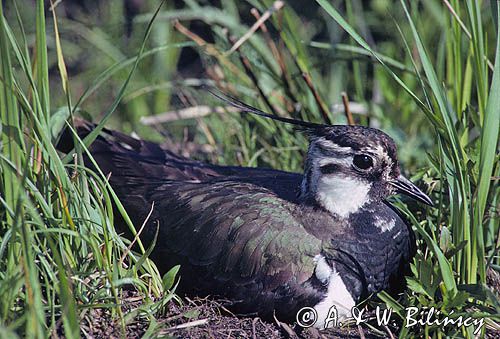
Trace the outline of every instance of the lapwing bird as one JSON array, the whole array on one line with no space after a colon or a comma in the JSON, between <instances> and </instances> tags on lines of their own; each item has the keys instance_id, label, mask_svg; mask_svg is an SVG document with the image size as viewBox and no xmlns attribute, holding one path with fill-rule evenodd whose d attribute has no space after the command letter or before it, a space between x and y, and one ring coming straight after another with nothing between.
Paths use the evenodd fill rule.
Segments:
<instances>
[{"instance_id":1,"label":"lapwing bird","mask_svg":"<svg viewBox=\"0 0 500 339\"><path fill-rule=\"evenodd\" d=\"M271 169L212 165L178 156L154 143L136 139L118 132L106 130L92 143L91 153L105 174L109 174L110 183L137 227L148 221L140 237L147 243L153 240L158 228L158 235L152 258L163 273L180 263L180 291L189 295L218 296L233 301L232 310L240 314L250 314L272 319L273 315L284 321L293 321L298 310L307 306L316 309L318 319L315 325L322 328L331 306L336 306L339 316L350 317L351 308L361 301L383 290L397 289L404 283L404 272L411 258L414 244L412 231L385 199L393 194L402 193L428 205L432 204L430 198L408 180L401 175L394 141L380 130L359 126L323 125L268 115L231 97L218 96L242 110L296 125L310 137L303 175ZM83 135L93 128L89 123L80 122L78 130Z\"/></svg>"}]
</instances>

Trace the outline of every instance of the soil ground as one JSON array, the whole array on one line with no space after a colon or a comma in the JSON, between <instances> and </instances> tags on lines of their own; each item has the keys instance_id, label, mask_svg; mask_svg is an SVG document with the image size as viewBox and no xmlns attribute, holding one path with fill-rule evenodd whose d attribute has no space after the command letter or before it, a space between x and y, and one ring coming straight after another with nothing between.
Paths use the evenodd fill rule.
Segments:
<instances>
[{"instance_id":1,"label":"soil ground","mask_svg":"<svg viewBox=\"0 0 500 339\"><path fill-rule=\"evenodd\" d=\"M257 339L261 338L270 339L309 339L344 338L350 339L359 338L363 339L380 338L397 338L398 328L386 328L384 332L377 333L366 327L360 328L354 325L320 331L313 328L303 329L297 325L285 324L277 321L267 322L259 318L237 317L224 307L225 301L206 298L184 298L182 304L173 300L169 302L161 315L156 314L152 323L156 326L151 326L151 321L145 317L137 314L133 315L134 311L142 305L144 297L134 291L128 290L122 298L125 317L129 315L131 319L125 326L125 333L122 325L114 320L119 317L113 317L107 309L101 308L91 308L82 310L81 333L84 338L140 338L144 336L152 338L248 338ZM487 284L496 294L500 296L500 274L490 269L487 273ZM500 331L489 328L486 332L485 338L500 339ZM57 334L63 335L62 324Z\"/></svg>"},{"instance_id":2,"label":"soil ground","mask_svg":"<svg viewBox=\"0 0 500 339\"><path fill-rule=\"evenodd\" d=\"M121 324L117 323L106 309L90 309L83 313L83 319L81 323L82 336L86 338L140 338L144 336L152 338L210 338L217 339L221 338L310 339L344 338L351 339L397 338L398 329L386 328L386 333L376 333L366 327L360 328L354 325L319 331L313 328L303 329L297 325L285 324L277 321L267 322L259 318L239 317L234 315L224 307L225 301L200 298L191 299L184 298L182 304L172 300L168 304L162 315L156 315L153 327L147 318L142 316L135 316L125 327L125 333L123 332ZM135 293L129 290L123 299L124 305L123 310L124 314L132 314L134 310L141 306L143 298ZM488 329L485 338L500 339L500 332Z\"/></svg>"},{"instance_id":3,"label":"soil ground","mask_svg":"<svg viewBox=\"0 0 500 339\"><path fill-rule=\"evenodd\" d=\"M258 318L252 318L238 317L230 313L223 305L223 301L197 298L192 300L186 298L181 306L175 301L170 302L164 316L156 317L159 327L151 334L155 338L212 338L216 339L223 338L282 339L289 338L296 339L315 338L319 339L334 338L346 338L350 339L359 338L382 338L365 329L361 332L356 326L350 327L329 329L323 332L312 328L305 329L276 321L271 323ZM87 338L123 338L122 325L113 321L111 315L103 309L93 309L83 316L82 326L82 335ZM137 317L126 325L125 338L141 338L147 333L149 323L146 318ZM138 297L131 294L127 298L125 310L135 308L141 304Z\"/></svg>"}]
</instances>

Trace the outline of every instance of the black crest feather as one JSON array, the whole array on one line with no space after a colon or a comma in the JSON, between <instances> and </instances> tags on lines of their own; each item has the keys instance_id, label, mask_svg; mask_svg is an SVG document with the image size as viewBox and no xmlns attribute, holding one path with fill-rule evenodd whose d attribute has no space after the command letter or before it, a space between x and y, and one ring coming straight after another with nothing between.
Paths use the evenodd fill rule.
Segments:
<instances>
[{"instance_id":1,"label":"black crest feather","mask_svg":"<svg viewBox=\"0 0 500 339\"><path fill-rule=\"evenodd\" d=\"M311 132L327 127L331 127L331 125L322 124L314 123L296 119L282 117L275 115L270 114L258 109L243 102L227 94L217 90L210 88L206 88L207 91L217 98L231 105L232 106L240 109L242 113L248 113L253 114L274 120L290 124L299 127L297 128L306 132Z\"/></svg>"}]
</instances>

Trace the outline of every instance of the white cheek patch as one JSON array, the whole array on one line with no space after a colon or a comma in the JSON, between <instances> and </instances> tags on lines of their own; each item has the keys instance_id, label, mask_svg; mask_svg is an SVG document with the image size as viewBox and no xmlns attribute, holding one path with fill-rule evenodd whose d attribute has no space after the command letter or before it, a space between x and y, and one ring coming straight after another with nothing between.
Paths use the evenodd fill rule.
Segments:
<instances>
[{"instance_id":1,"label":"white cheek patch","mask_svg":"<svg viewBox=\"0 0 500 339\"><path fill-rule=\"evenodd\" d=\"M330 272L327 280L328 284L327 294L325 298L313 307L317 313L317 319L314 327L322 329L325 327L325 322L329 315L332 306L335 306L337 310L338 320L341 321L352 317L351 311L355 304L354 300L349 292L340 276L336 270L328 265L326 261L322 255L317 255L314 259L317 264L315 271L316 277L321 276L323 273Z\"/></svg>"},{"instance_id":2,"label":"white cheek patch","mask_svg":"<svg viewBox=\"0 0 500 339\"><path fill-rule=\"evenodd\" d=\"M319 203L330 212L343 218L347 217L352 213L358 210L369 201L368 193L371 187L371 184L365 181L355 178L348 178L341 174L339 175L331 175L321 176L318 181L316 189L316 196Z\"/></svg>"}]
</instances>

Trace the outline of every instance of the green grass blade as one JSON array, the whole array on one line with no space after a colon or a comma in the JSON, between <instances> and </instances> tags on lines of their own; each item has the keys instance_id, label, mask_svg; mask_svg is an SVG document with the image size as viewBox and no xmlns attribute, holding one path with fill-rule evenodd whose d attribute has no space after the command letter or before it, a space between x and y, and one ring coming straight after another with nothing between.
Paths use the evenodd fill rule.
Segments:
<instances>
[{"instance_id":1,"label":"green grass blade","mask_svg":"<svg viewBox=\"0 0 500 339\"><path fill-rule=\"evenodd\" d=\"M110 119L111 115L117 108L134 73L137 68L140 61L146 45L146 43L153 27L153 23L165 1L166 0L162 0L151 19L146 29L141 47L130 72L127 78L121 87L115 99L104 115L100 122L96 126L89 135L86 136L83 141L87 147L91 144L100 133L104 127L107 121ZM66 163L71 159L73 151L70 151L63 161Z\"/></svg>"},{"instance_id":2,"label":"green grass blade","mask_svg":"<svg viewBox=\"0 0 500 339\"><path fill-rule=\"evenodd\" d=\"M479 159L479 177L476 192L476 204L474 214L475 224L479 225L480 232L477 233L479 248L478 246L479 256L481 260L480 273L484 282L486 278L485 266L482 259L484 255L484 241L482 224L490 190L492 186L492 177L497 151L494 145L498 145L500 124L500 85L500 28L497 33L494 70L483 122L481 137L481 145ZM500 6L496 6L497 13L496 17L499 21ZM497 21L497 28L500 26ZM492 232L496 232L493 228Z\"/></svg>"},{"instance_id":3,"label":"green grass blade","mask_svg":"<svg viewBox=\"0 0 500 339\"><path fill-rule=\"evenodd\" d=\"M49 125L50 109L49 86L47 50L45 23L45 8L44 10L45 2L42 0L37 0L36 5L36 75L38 94L40 98L42 109L39 113L42 118L41 121L47 126Z\"/></svg>"},{"instance_id":4,"label":"green grass blade","mask_svg":"<svg viewBox=\"0 0 500 339\"><path fill-rule=\"evenodd\" d=\"M467 241L466 252L466 264L469 269L468 271L467 280L474 283L476 279L477 258L474 250L475 246L475 238L470 233L474 234L473 230L470 225L470 217L467 212L468 206L469 189L465 169L463 168L464 154L455 128L456 114L452 111L451 106L439 81L434 68L414 23L406 6L405 2L401 0L401 4L408 20L422 64L427 79L432 92L433 97L436 101L438 106L438 112L445 124L445 137L449 146L444 149L449 151L451 176L448 181L458 186L456 198L452 203L460 206L458 212L461 216L456 218L456 223L452 224L454 228L458 228L463 235L463 239Z\"/></svg>"},{"instance_id":5,"label":"green grass blade","mask_svg":"<svg viewBox=\"0 0 500 339\"><path fill-rule=\"evenodd\" d=\"M384 66L384 67L395 81L413 98L418 105L433 123L435 123L439 128L443 127L442 121L437 118L433 113L418 97L385 63L383 60L368 44L345 20L340 14L328 1L324 0L316 0L320 5L342 28L361 46L372 54L376 58L378 62Z\"/></svg>"},{"instance_id":6,"label":"green grass blade","mask_svg":"<svg viewBox=\"0 0 500 339\"><path fill-rule=\"evenodd\" d=\"M89 85L75 104L75 108L79 107L108 80L109 80L111 76L122 70L130 65L133 65L137 60L138 55L134 57L116 63L112 65L105 70ZM139 60L141 60L147 57L163 51L167 50L171 48L177 48L192 47L196 45L191 42L180 42L182 43L169 44L161 46L156 47L142 53Z\"/></svg>"}]
</instances>

